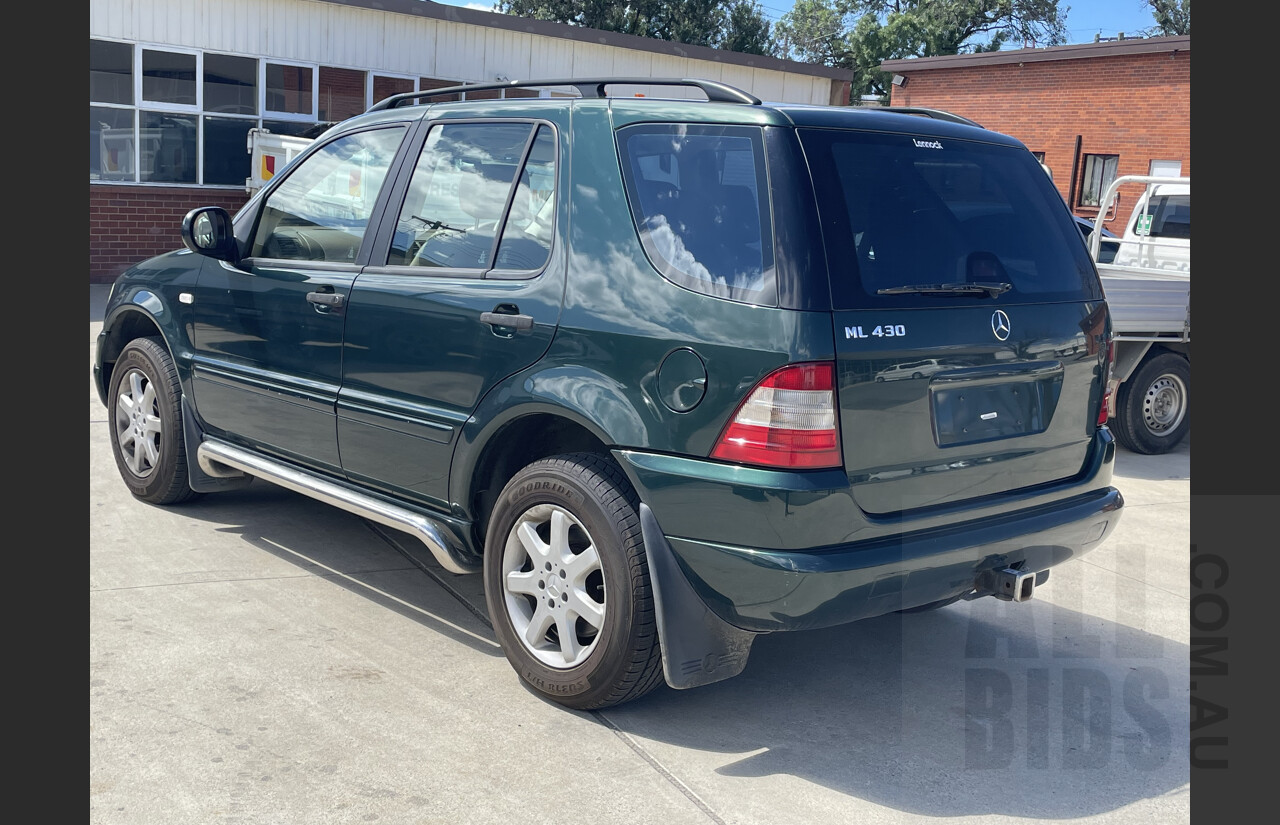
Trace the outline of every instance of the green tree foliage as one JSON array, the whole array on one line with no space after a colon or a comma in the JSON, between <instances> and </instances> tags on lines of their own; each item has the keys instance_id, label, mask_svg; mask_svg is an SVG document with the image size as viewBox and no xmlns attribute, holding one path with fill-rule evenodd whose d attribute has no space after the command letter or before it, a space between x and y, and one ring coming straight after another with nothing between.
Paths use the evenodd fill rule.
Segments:
<instances>
[{"instance_id":1,"label":"green tree foliage","mask_svg":"<svg viewBox=\"0 0 1280 825\"><path fill-rule=\"evenodd\" d=\"M1158 36L1190 35L1190 10L1191 0L1146 0L1147 4L1151 8L1156 24L1154 29L1148 30L1149 35Z\"/></svg>"},{"instance_id":2,"label":"green tree foliage","mask_svg":"<svg viewBox=\"0 0 1280 825\"><path fill-rule=\"evenodd\" d=\"M762 6L755 0L731 0L725 4L726 14L726 24L718 47L736 52L763 55L774 55L777 51L772 32L773 25L766 17Z\"/></svg>"},{"instance_id":3,"label":"green tree foliage","mask_svg":"<svg viewBox=\"0 0 1280 825\"><path fill-rule=\"evenodd\" d=\"M607 0L496 0L495 11L513 15L690 44L763 55L774 54L772 27L757 0L633 0L624 4Z\"/></svg>"},{"instance_id":4,"label":"green tree foliage","mask_svg":"<svg viewBox=\"0 0 1280 825\"><path fill-rule=\"evenodd\" d=\"M854 70L852 93L855 97L867 94L883 95L887 93L891 77L878 67L885 60L999 50L1006 42L1021 47L1024 43L1048 46L1065 43L1065 9L1060 10L1058 0L799 0L773 29L782 57ZM1149 0L1153 2L1169 2L1173 0Z\"/></svg>"}]
</instances>

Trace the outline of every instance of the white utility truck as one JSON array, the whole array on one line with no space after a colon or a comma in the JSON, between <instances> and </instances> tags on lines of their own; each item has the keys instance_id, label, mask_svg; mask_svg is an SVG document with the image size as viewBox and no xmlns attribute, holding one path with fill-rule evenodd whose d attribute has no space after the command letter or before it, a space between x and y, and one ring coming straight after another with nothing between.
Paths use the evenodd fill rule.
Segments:
<instances>
[{"instance_id":1,"label":"white utility truck","mask_svg":"<svg viewBox=\"0 0 1280 825\"><path fill-rule=\"evenodd\" d=\"M262 188L266 182L279 173L299 154L313 142L314 138L275 133L263 128L251 128L247 136L247 150L251 157L251 173L245 183L246 191L252 195Z\"/></svg>"},{"instance_id":2,"label":"white utility truck","mask_svg":"<svg viewBox=\"0 0 1280 825\"><path fill-rule=\"evenodd\" d=\"M1119 238L1103 238L1097 230L1089 235L1088 247L1101 277L1112 320L1114 348L1110 425L1120 444L1135 453L1154 454L1170 451L1183 440L1190 428L1190 177L1120 176L1108 187L1099 204L1099 215L1105 215L1122 186L1133 183L1146 185ZM1109 263L1098 262L1111 257L1103 251L1108 244L1116 251Z\"/></svg>"}]
</instances>

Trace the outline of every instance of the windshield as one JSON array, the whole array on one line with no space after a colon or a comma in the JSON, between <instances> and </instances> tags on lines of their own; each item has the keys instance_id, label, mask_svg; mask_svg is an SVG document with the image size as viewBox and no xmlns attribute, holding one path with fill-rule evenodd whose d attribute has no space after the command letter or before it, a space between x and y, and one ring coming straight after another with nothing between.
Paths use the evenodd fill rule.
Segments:
<instances>
[{"instance_id":1,"label":"windshield","mask_svg":"<svg viewBox=\"0 0 1280 825\"><path fill-rule=\"evenodd\" d=\"M1064 202L1031 154L1019 148L951 139L809 128L801 133L817 196L832 278L832 298L837 309L890 306L928 306L952 303L958 300L1049 301L1101 298L1095 269Z\"/></svg>"}]
</instances>

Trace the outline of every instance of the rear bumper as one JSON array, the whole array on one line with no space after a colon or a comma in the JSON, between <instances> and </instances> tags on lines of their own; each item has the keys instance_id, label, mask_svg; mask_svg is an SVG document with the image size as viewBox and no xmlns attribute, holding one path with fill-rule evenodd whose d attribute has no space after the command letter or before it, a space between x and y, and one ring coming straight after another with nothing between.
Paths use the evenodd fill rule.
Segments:
<instances>
[{"instance_id":1,"label":"rear bumper","mask_svg":"<svg viewBox=\"0 0 1280 825\"><path fill-rule=\"evenodd\" d=\"M1088 552L1105 540L1119 521L1124 499L1110 483L1115 450L1109 431L1100 427L1090 459L1081 475L1071 481L993 502L978 502L909 522L870 519L853 505L843 472L785 473L728 467L718 463L622 451L616 453L653 515L655 526L698 599L719 618L733 627L755 633L817 628L853 621L970 593L984 574L1011 567L1036 573ZM741 535L753 531L757 542L707 541L698 534Z\"/></svg>"},{"instance_id":2,"label":"rear bumper","mask_svg":"<svg viewBox=\"0 0 1280 825\"><path fill-rule=\"evenodd\" d=\"M733 626L757 633L823 627L876 616L972 592L983 574L1011 568L1040 572L1090 551L1106 538L1118 522L1124 500L1117 489L1108 489L993 519L958 524L952 528L830 548L815 552L777 552L676 538L667 539L687 579L710 610Z\"/></svg>"}]
</instances>

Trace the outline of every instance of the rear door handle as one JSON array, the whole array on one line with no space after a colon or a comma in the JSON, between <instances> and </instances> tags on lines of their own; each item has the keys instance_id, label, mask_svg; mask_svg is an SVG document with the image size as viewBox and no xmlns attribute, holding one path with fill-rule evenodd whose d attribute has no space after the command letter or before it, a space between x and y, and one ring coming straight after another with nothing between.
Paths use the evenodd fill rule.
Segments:
<instances>
[{"instance_id":1,"label":"rear door handle","mask_svg":"<svg viewBox=\"0 0 1280 825\"><path fill-rule=\"evenodd\" d=\"M522 314L512 314L493 312L482 312L480 318L482 322L495 327L502 327L520 330L531 329L534 325L534 317Z\"/></svg>"},{"instance_id":2,"label":"rear door handle","mask_svg":"<svg viewBox=\"0 0 1280 825\"><path fill-rule=\"evenodd\" d=\"M345 301L345 295L334 292L318 292L313 292L307 293L306 297L307 301L320 306L332 308L337 308L342 306Z\"/></svg>"}]
</instances>

